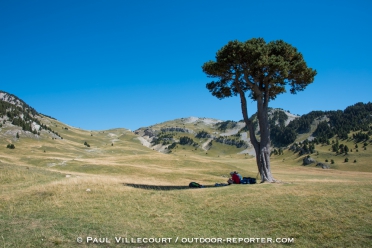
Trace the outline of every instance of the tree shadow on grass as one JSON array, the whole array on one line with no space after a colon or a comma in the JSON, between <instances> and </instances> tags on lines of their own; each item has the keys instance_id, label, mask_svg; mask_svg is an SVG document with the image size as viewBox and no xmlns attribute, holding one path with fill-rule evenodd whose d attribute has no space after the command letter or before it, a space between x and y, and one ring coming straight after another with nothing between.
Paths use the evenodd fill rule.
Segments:
<instances>
[{"instance_id":1,"label":"tree shadow on grass","mask_svg":"<svg viewBox=\"0 0 372 248\"><path fill-rule=\"evenodd\" d=\"M191 188L187 185L188 186L181 185L183 186L170 186L154 185L136 184L130 184L124 183L125 186L129 186L130 187L143 189L150 190L158 190L162 191L175 190L194 189L200 189L198 188ZM215 185L204 185L203 184L204 188L208 188L215 187Z\"/></svg>"}]
</instances>

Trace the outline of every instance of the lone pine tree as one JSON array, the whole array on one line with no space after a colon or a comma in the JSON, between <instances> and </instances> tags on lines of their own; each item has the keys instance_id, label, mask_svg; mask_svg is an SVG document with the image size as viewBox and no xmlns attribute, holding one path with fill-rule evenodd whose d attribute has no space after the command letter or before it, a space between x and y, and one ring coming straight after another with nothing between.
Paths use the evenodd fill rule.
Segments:
<instances>
[{"instance_id":1,"label":"lone pine tree","mask_svg":"<svg viewBox=\"0 0 372 248\"><path fill-rule=\"evenodd\" d=\"M311 68L307 67L302 55L295 47L281 40L266 43L264 39L260 38L254 38L245 42L235 41L231 41L217 52L215 61L209 61L203 64L202 69L208 76L217 80L206 84L207 89L216 97L220 99L239 95L241 102L241 108L244 120L250 134L250 139L256 154L256 161L261 177L261 182L275 182L270 170L270 134L268 116L268 104L270 100L274 100L278 95L286 92L286 86L290 86L290 92L294 94L305 89L307 85L313 82L314 78L317 73ZM248 118L246 92L251 99L257 102L257 115L260 132L260 139L256 138L253 122Z\"/></svg>"}]
</instances>

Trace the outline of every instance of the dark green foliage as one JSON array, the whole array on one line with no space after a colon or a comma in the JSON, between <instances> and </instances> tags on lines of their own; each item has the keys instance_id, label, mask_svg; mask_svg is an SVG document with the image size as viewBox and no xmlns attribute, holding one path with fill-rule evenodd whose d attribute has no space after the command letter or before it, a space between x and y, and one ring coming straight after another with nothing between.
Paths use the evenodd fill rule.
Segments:
<instances>
[{"instance_id":1,"label":"dark green foliage","mask_svg":"<svg viewBox=\"0 0 372 248\"><path fill-rule=\"evenodd\" d=\"M357 133L352 135L353 138L355 142L360 142L364 141L369 140L369 135L366 133L362 133L361 131Z\"/></svg>"},{"instance_id":2,"label":"dark green foliage","mask_svg":"<svg viewBox=\"0 0 372 248\"><path fill-rule=\"evenodd\" d=\"M237 122L229 120L228 121L220 122L215 124L215 125L217 128L219 130L223 132L227 131L225 130L227 129L231 129L237 126Z\"/></svg>"},{"instance_id":3,"label":"dark green foliage","mask_svg":"<svg viewBox=\"0 0 372 248\"><path fill-rule=\"evenodd\" d=\"M224 136L219 136L219 137L214 139L214 141L224 144L228 145L235 146L238 148L240 148L247 145L246 144L243 140L240 140L236 138L227 138Z\"/></svg>"},{"instance_id":4,"label":"dark green foliage","mask_svg":"<svg viewBox=\"0 0 372 248\"><path fill-rule=\"evenodd\" d=\"M44 114L38 113L41 115L47 117L51 119L58 120L55 118Z\"/></svg>"},{"instance_id":5,"label":"dark green foliage","mask_svg":"<svg viewBox=\"0 0 372 248\"><path fill-rule=\"evenodd\" d=\"M294 142L297 136L297 134L295 130L287 127L282 127L274 125L275 126L270 126L270 138L273 144L277 146L286 146Z\"/></svg>"},{"instance_id":6,"label":"dark green foliage","mask_svg":"<svg viewBox=\"0 0 372 248\"><path fill-rule=\"evenodd\" d=\"M354 105L348 107L343 111L340 110L336 111L331 111L321 112L325 115L330 119L328 123L324 121L320 123L314 133L314 135L320 138L324 139L328 139L336 135L341 139L347 139L348 135L351 131L362 130L366 131L369 130L369 125L372 124L372 103L358 103ZM360 132L353 135L353 139L358 142L369 139L368 134L364 134Z\"/></svg>"},{"instance_id":7,"label":"dark green foliage","mask_svg":"<svg viewBox=\"0 0 372 248\"><path fill-rule=\"evenodd\" d=\"M344 162L348 162L349 160L350 159L346 158L345 157Z\"/></svg>"},{"instance_id":8,"label":"dark green foliage","mask_svg":"<svg viewBox=\"0 0 372 248\"><path fill-rule=\"evenodd\" d=\"M273 41L266 43L264 39L260 38L254 38L244 42L236 41L231 41L217 52L216 57L216 61L209 61L203 64L202 69L209 77L217 78L217 81L213 81L207 84L207 88L213 95L220 99L238 95L240 90L251 92L250 96L254 101L259 96L252 91L255 89L261 90L265 87L269 87L267 100L273 100L280 94L285 92L285 86L288 85L292 94L294 94L305 89L308 84L312 83L317 71L307 67L302 55L295 47L281 40ZM235 84L234 77L238 78L239 86Z\"/></svg>"},{"instance_id":9,"label":"dark green foliage","mask_svg":"<svg viewBox=\"0 0 372 248\"><path fill-rule=\"evenodd\" d=\"M276 149L272 150L270 154L270 157L272 154L277 155L283 155L284 153L282 149L282 148L277 149L279 150Z\"/></svg>"},{"instance_id":10,"label":"dark green foliage","mask_svg":"<svg viewBox=\"0 0 372 248\"><path fill-rule=\"evenodd\" d=\"M155 145L162 143L162 145L164 145L169 144L172 140L173 142L173 138L175 134L172 133L162 132L155 137L153 139L151 143Z\"/></svg>"},{"instance_id":11,"label":"dark green foliage","mask_svg":"<svg viewBox=\"0 0 372 248\"><path fill-rule=\"evenodd\" d=\"M345 145L344 150L345 155L347 155L349 151L349 149L347 145Z\"/></svg>"},{"instance_id":12,"label":"dark green foliage","mask_svg":"<svg viewBox=\"0 0 372 248\"><path fill-rule=\"evenodd\" d=\"M285 127L279 123L283 123L284 119L280 120L280 116L278 118L279 125L274 125L276 124L270 121L270 138L273 144L277 146L286 146L294 142L297 137L298 133L302 133L309 132L311 127L311 124L315 119L325 115L326 113L322 111L313 111L309 113L293 120ZM319 131L314 133L315 136L319 136L315 142L322 143L327 143L328 139L332 137L335 134L329 134L325 136L318 134L325 131L321 129L330 129L326 123L322 123ZM279 110L279 115L286 114Z\"/></svg>"},{"instance_id":13,"label":"dark green foliage","mask_svg":"<svg viewBox=\"0 0 372 248\"><path fill-rule=\"evenodd\" d=\"M355 163L358 161L355 159L354 162Z\"/></svg>"},{"instance_id":14,"label":"dark green foliage","mask_svg":"<svg viewBox=\"0 0 372 248\"><path fill-rule=\"evenodd\" d=\"M287 114L281 110L276 110L272 115L270 119L269 117L269 122L270 126L273 126L278 125L280 127L285 127L285 122L288 118Z\"/></svg>"},{"instance_id":15,"label":"dark green foliage","mask_svg":"<svg viewBox=\"0 0 372 248\"><path fill-rule=\"evenodd\" d=\"M17 131L16 138L19 139L20 138L19 133Z\"/></svg>"},{"instance_id":16,"label":"dark green foliage","mask_svg":"<svg viewBox=\"0 0 372 248\"><path fill-rule=\"evenodd\" d=\"M315 143L314 141L304 140L301 144L301 141L298 145L297 143L294 144L289 148L290 150L295 152L296 154L298 151L300 156L306 154L311 154L315 152Z\"/></svg>"},{"instance_id":17,"label":"dark green foliage","mask_svg":"<svg viewBox=\"0 0 372 248\"><path fill-rule=\"evenodd\" d=\"M172 144L168 146L168 150L174 149L176 147L177 143L175 142L172 143Z\"/></svg>"},{"instance_id":18,"label":"dark green foliage","mask_svg":"<svg viewBox=\"0 0 372 248\"><path fill-rule=\"evenodd\" d=\"M316 130L314 131L313 135L319 137L319 138L323 138L328 139L334 136L334 133L332 129L329 124L325 121L323 121L319 123Z\"/></svg>"},{"instance_id":19,"label":"dark green foliage","mask_svg":"<svg viewBox=\"0 0 372 248\"><path fill-rule=\"evenodd\" d=\"M344 153L344 145L342 144L339 145L339 150L336 152L342 153L340 154Z\"/></svg>"},{"instance_id":20,"label":"dark green foliage","mask_svg":"<svg viewBox=\"0 0 372 248\"><path fill-rule=\"evenodd\" d=\"M309 153L311 154L315 152L315 147L314 143L310 143L309 146Z\"/></svg>"},{"instance_id":21,"label":"dark green foliage","mask_svg":"<svg viewBox=\"0 0 372 248\"><path fill-rule=\"evenodd\" d=\"M304 133L310 131L310 125L313 121L315 119L324 115L324 112L322 111L313 111L309 113L301 116L300 118L297 118L292 121L288 124L288 127L295 130L299 133Z\"/></svg>"},{"instance_id":22,"label":"dark green foliage","mask_svg":"<svg viewBox=\"0 0 372 248\"><path fill-rule=\"evenodd\" d=\"M196 135L195 137L198 138L210 138L211 136L209 133L203 130L204 131L199 131Z\"/></svg>"},{"instance_id":23,"label":"dark green foliage","mask_svg":"<svg viewBox=\"0 0 372 248\"><path fill-rule=\"evenodd\" d=\"M334 164L334 160L332 158L331 163L332 164Z\"/></svg>"},{"instance_id":24,"label":"dark green foliage","mask_svg":"<svg viewBox=\"0 0 372 248\"><path fill-rule=\"evenodd\" d=\"M9 144L8 143L7 148L11 149L15 149L15 148L14 144Z\"/></svg>"},{"instance_id":25,"label":"dark green foliage","mask_svg":"<svg viewBox=\"0 0 372 248\"><path fill-rule=\"evenodd\" d=\"M325 162L328 162L328 159L326 159Z\"/></svg>"},{"instance_id":26,"label":"dark green foliage","mask_svg":"<svg viewBox=\"0 0 372 248\"><path fill-rule=\"evenodd\" d=\"M90 146L85 140L84 144L85 146L90 147Z\"/></svg>"},{"instance_id":27,"label":"dark green foliage","mask_svg":"<svg viewBox=\"0 0 372 248\"><path fill-rule=\"evenodd\" d=\"M180 142L178 142L182 145L192 145L194 143L193 139L190 138L186 136L182 136L184 137L180 137Z\"/></svg>"},{"instance_id":28,"label":"dark green foliage","mask_svg":"<svg viewBox=\"0 0 372 248\"><path fill-rule=\"evenodd\" d=\"M339 148L339 143L337 138L336 144L335 142L332 146L332 151L337 153Z\"/></svg>"}]
</instances>

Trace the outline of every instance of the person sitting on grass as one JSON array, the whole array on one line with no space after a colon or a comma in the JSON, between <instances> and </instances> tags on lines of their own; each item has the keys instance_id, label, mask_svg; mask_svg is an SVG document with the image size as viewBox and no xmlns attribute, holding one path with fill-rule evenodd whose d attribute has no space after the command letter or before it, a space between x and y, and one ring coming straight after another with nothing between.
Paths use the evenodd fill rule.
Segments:
<instances>
[{"instance_id":1,"label":"person sitting on grass","mask_svg":"<svg viewBox=\"0 0 372 248\"><path fill-rule=\"evenodd\" d=\"M240 184L240 179L237 173L233 172L230 172L231 177L228 181L228 184Z\"/></svg>"},{"instance_id":2,"label":"person sitting on grass","mask_svg":"<svg viewBox=\"0 0 372 248\"><path fill-rule=\"evenodd\" d=\"M233 172L239 177L240 181L244 180L243 179L243 177L236 171Z\"/></svg>"}]
</instances>

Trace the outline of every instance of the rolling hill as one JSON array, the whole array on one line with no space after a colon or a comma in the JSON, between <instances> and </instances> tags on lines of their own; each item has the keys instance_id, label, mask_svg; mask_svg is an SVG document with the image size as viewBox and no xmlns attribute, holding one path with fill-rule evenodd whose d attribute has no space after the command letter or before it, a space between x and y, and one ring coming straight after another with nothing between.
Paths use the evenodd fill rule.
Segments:
<instances>
[{"instance_id":1,"label":"rolling hill","mask_svg":"<svg viewBox=\"0 0 372 248\"><path fill-rule=\"evenodd\" d=\"M274 240L273 247L280 247L292 244L299 247L369 247L371 243L371 186L372 178L369 127L368 104L357 104L342 112L317 112L298 117L277 109L271 110L271 121L278 133L289 134L295 132L295 136L288 135L274 147L271 162L273 176L281 181L274 184L234 185L226 187L213 187L215 183L225 183L231 171L237 170L244 176L257 177L257 168L254 157L249 154L250 144L243 124L239 122L192 117L174 120L141 128L133 132L123 128L95 131L82 130L41 114L13 95L1 91L0 167L0 247L92 247L86 242L88 237L111 241L102 245L109 248L121 245L148 247L162 247L166 244L117 244L114 238L134 238L167 237L172 238L169 247L231 247L231 243L222 242L217 244L192 242L187 243L175 242L176 238L258 238L264 237ZM358 117L353 130L348 128L348 121L344 121L344 132L349 131L346 138L334 128L346 113L350 121L351 112ZM303 159L308 156L329 165L331 169L325 170L313 164L302 167ZM209 187L191 190L186 186L193 180ZM345 156L345 146L350 148ZM83 243L76 243L81 236ZM288 145L281 144L293 139ZM15 149L7 148L12 143Z\"/></svg>"}]
</instances>

